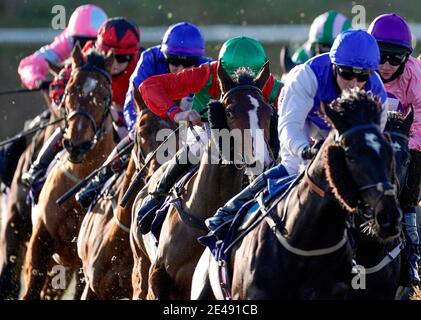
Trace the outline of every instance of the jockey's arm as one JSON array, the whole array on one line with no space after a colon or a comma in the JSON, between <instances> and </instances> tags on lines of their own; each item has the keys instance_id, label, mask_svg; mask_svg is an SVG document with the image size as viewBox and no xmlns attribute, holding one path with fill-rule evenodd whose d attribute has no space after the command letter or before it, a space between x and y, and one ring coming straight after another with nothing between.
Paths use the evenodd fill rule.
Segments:
<instances>
[{"instance_id":1,"label":"jockey's arm","mask_svg":"<svg viewBox=\"0 0 421 320\"><path fill-rule=\"evenodd\" d=\"M147 79L139 86L139 90L142 97L149 109L157 115L163 118L168 118L174 121L174 116L182 111L176 104L175 100L181 99L189 94L199 92L206 84L210 75L210 69L208 64L197 67L185 69L175 74L164 74L151 77Z\"/></svg>"},{"instance_id":2,"label":"jockey's arm","mask_svg":"<svg viewBox=\"0 0 421 320\"><path fill-rule=\"evenodd\" d=\"M287 77L286 83L278 100L278 113L279 117L278 124L278 128L279 138L282 144L294 155L301 158L302 153L304 149L309 143L308 137L305 133L305 127L306 119L313 106L314 100L317 90L317 80L315 74L308 65L301 65L294 68Z\"/></svg>"},{"instance_id":3,"label":"jockey's arm","mask_svg":"<svg viewBox=\"0 0 421 320\"><path fill-rule=\"evenodd\" d=\"M135 92L138 93L138 88L141 83L146 79L153 75L154 75L155 64L154 54L151 50L143 51L134 71L130 78L128 91L127 91L124 104L124 117L129 129L132 130L136 121L137 117L136 106L136 97Z\"/></svg>"},{"instance_id":4,"label":"jockey's arm","mask_svg":"<svg viewBox=\"0 0 421 320\"><path fill-rule=\"evenodd\" d=\"M416 62L419 66L415 71L414 69L413 75L411 81L411 85L408 91L408 102L411 103L414 110L414 119L413 123L411 127L411 132L409 141L409 145L410 149L421 150L421 89L420 91L421 85L421 62Z\"/></svg>"},{"instance_id":5,"label":"jockey's arm","mask_svg":"<svg viewBox=\"0 0 421 320\"><path fill-rule=\"evenodd\" d=\"M38 88L41 83L45 81L51 66L61 66L62 62L69 57L72 49L72 40L67 35L66 31L63 31L60 35L56 37L52 43L41 48L33 54L22 59L19 65L18 70L22 83L29 89L33 89Z\"/></svg>"}]
</instances>

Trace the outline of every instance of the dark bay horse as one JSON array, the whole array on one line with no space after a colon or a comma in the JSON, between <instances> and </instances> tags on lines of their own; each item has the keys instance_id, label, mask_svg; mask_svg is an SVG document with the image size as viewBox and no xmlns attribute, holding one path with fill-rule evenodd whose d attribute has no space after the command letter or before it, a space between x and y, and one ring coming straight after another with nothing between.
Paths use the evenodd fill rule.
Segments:
<instances>
[{"instance_id":1,"label":"dark bay horse","mask_svg":"<svg viewBox=\"0 0 421 320\"><path fill-rule=\"evenodd\" d=\"M0 250L0 299L17 299L19 295L21 284L21 274L26 248L26 244L29 240L32 228L31 217L31 206L27 199L29 188L21 180L22 174L28 170L43 145L58 126L58 124L47 127L37 132L20 157L16 168L10 188L7 193L5 206L1 213ZM45 118L34 119L35 123L53 122L62 116L57 109L52 107L48 103L50 114L49 118Z\"/></svg>"},{"instance_id":2,"label":"dark bay horse","mask_svg":"<svg viewBox=\"0 0 421 320\"><path fill-rule=\"evenodd\" d=\"M358 265L364 267L365 285L365 289L351 290L350 299L365 299L390 300L394 299L400 283L402 238L397 238L389 242L379 241L370 231L370 213L365 212L365 215L354 215L352 223L354 228L357 230L356 237L356 241L355 260ZM396 173L399 196L403 192L408 192L405 188L406 184L407 172L410 160L410 155L408 142L410 130L414 117L413 109L404 117L401 113L395 112L389 112L385 130L390 136L392 147L393 146L396 165Z\"/></svg>"},{"instance_id":3,"label":"dark bay horse","mask_svg":"<svg viewBox=\"0 0 421 320\"><path fill-rule=\"evenodd\" d=\"M134 197L128 202L124 208L118 205L129 186L135 173L145 164L146 158L158 147L157 134L161 129L174 129L174 125L168 121L156 116L139 101L135 99L139 114L135 129L135 145L126 171L115 184L115 196L101 198L84 218L78 238L78 253L83 263L83 268L85 276L85 289L81 299L115 299L132 297L132 285L131 281L133 266L133 255L130 247L129 232L131 224L131 209L134 201ZM136 192L140 191L148 179L159 166L159 164L154 157L144 174L143 182Z\"/></svg>"},{"instance_id":4,"label":"dark bay horse","mask_svg":"<svg viewBox=\"0 0 421 320\"><path fill-rule=\"evenodd\" d=\"M200 162L199 169L186 184L180 196L183 214L179 212L172 206L168 209L159 238L158 246L156 247L150 234L144 235L141 239L137 238L136 226L132 224L132 242L136 245L134 249L135 259L135 265L133 277L137 292L136 298L159 299L188 299L190 295L191 280L194 268L203 250L202 246L197 242L197 238L206 234L207 230L204 224L204 220L212 216L217 209L241 190L245 170L245 166L232 163L212 163L210 151L215 145L215 139L211 138L208 142ZM270 74L268 62L262 68L255 79L246 69L234 82L219 63L218 70L218 77L222 94L222 101L209 104L209 116L211 129L219 129L238 130L244 138L249 130L259 132L261 152L264 156L260 157L260 166L271 164L273 158L267 144L270 139L269 129L272 109L264 100L261 91ZM238 153L247 159L256 159L257 148L250 148L240 144L233 147L233 153ZM133 219L143 198L157 180L158 175L153 175L149 186L139 195L133 208Z\"/></svg>"},{"instance_id":5,"label":"dark bay horse","mask_svg":"<svg viewBox=\"0 0 421 320\"><path fill-rule=\"evenodd\" d=\"M356 208L362 205L366 205L372 208L375 222L373 228L377 236L385 241L396 237L401 233L400 225L402 214L398 204L394 182L394 164L393 149L380 130L381 105L378 100L363 91L354 89L332 103L332 107L323 108L327 118L334 128L328 136L319 153L307 167L301 178L290 189L287 195L268 205L267 214L263 214L259 223L232 249L228 263L229 273L232 279L230 293L231 299L345 299L351 281L352 249L348 241L346 223L350 213L355 214ZM219 285L219 275L216 262L207 248L197 267L194 278L202 280L202 292L196 293L195 297L207 296L206 291L212 290L216 298L225 298Z\"/></svg>"},{"instance_id":6,"label":"dark bay horse","mask_svg":"<svg viewBox=\"0 0 421 320\"><path fill-rule=\"evenodd\" d=\"M59 265L67 268L66 272L80 268L81 264L76 251L76 238L85 212L73 198L60 207L56 204L56 200L78 181L86 176L101 164L112 150L115 144L113 136L110 112L111 96L111 82L109 74L114 60L112 53L106 56L93 50L87 54L87 62L85 63L79 45L72 51L72 73L65 90L64 105L66 113L66 125L63 144L67 152L56 164L48 175L40 194L38 204L33 208L32 215L33 228L25 259L25 286L24 299L38 299L42 297L42 291L47 275L48 269L54 261Z\"/></svg>"}]
</instances>

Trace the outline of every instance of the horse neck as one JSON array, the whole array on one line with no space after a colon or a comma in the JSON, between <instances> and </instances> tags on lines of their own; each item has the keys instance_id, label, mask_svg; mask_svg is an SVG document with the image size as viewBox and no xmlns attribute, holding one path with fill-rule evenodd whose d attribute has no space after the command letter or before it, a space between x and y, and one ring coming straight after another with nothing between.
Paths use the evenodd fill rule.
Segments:
<instances>
[{"instance_id":1,"label":"horse neck","mask_svg":"<svg viewBox=\"0 0 421 320\"><path fill-rule=\"evenodd\" d=\"M295 244L298 248L317 248L328 247L335 244L341 240L344 234L346 225L347 213L333 196L328 193L328 183L326 179L322 163L321 151L309 167L308 174L312 181L319 187L326 191L324 197L315 192L309 182L304 178L295 189L295 195L296 203L291 203L293 197L291 197L288 210L286 227L288 231L290 242Z\"/></svg>"},{"instance_id":2,"label":"horse neck","mask_svg":"<svg viewBox=\"0 0 421 320\"><path fill-rule=\"evenodd\" d=\"M78 177L82 178L86 176L101 165L107 158L113 149L115 145L113 135L113 131L109 129L109 132L105 133L99 141L95 144L94 148L87 153L82 163L80 164L73 164L69 162L69 167L73 174ZM104 124L104 128L108 128L112 125L112 121L110 116L108 116Z\"/></svg>"},{"instance_id":3,"label":"horse neck","mask_svg":"<svg viewBox=\"0 0 421 320\"><path fill-rule=\"evenodd\" d=\"M202 218L207 218L213 215L219 207L220 207L224 204L241 190L244 173L244 169L238 169L234 164L212 164L210 159L209 148L206 148L201 160L197 176L194 182L190 200L186 204L191 211Z\"/></svg>"}]
</instances>

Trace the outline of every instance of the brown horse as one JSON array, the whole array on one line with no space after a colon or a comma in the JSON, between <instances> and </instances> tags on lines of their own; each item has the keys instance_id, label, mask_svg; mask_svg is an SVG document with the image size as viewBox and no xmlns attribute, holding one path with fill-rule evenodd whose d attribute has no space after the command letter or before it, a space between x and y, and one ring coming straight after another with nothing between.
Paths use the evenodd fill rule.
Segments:
<instances>
[{"instance_id":1,"label":"brown horse","mask_svg":"<svg viewBox=\"0 0 421 320\"><path fill-rule=\"evenodd\" d=\"M111 82L109 74L114 60L112 53L105 56L95 51L88 52L86 64L84 62L80 47L76 46L72 53L72 74L66 87L64 105L66 113L66 126L63 144L67 152L63 159L59 159L47 177L45 184L40 194L38 204L33 210L32 215L33 228L25 259L25 286L24 299L40 299L41 291L54 256L54 261L60 265L73 269L79 268L81 264L76 251L76 238L85 212L73 198L60 207L56 204L56 200L78 181L86 176L101 164L112 150L115 144L113 138L110 110L111 94Z\"/></svg>"},{"instance_id":2,"label":"brown horse","mask_svg":"<svg viewBox=\"0 0 421 320\"><path fill-rule=\"evenodd\" d=\"M229 274L232 280L230 294L233 299L322 299L345 298L351 281L352 251L347 238L346 227L348 216L362 206L371 207L373 214L373 229L378 237L384 241L396 238L399 234L402 214L398 204L395 185L393 149L379 128L381 109L381 104L363 91L356 90L334 102L333 108L325 108L326 115L334 127L313 162L308 165L300 180L291 186L287 195L267 205L266 214L262 214L252 230L237 242L229 254L228 264ZM211 289L217 298L225 298L219 284L219 274L216 260L210 255L210 251L206 249L197 267L194 280L202 280L202 293L196 292L195 297L205 297L205 292Z\"/></svg>"},{"instance_id":3,"label":"brown horse","mask_svg":"<svg viewBox=\"0 0 421 320\"><path fill-rule=\"evenodd\" d=\"M21 178L22 174L27 171L43 145L58 126L57 124L48 127L37 132L20 157L16 168L10 188L7 192L5 210L1 212L2 218L2 223L0 237L0 278L0 298L15 299L19 297L21 272L26 249L26 244L30 237L32 227L31 218L31 206L27 199L29 191L28 187L22 183ZM48 118L33 119L35 123L43 123L46 121L53 122L61 116L56 108L52 108L49 105L50 115Z\"/></svg>"},{"instance_id":4,"label":"brown horse","mask_svg":"<svg viewBox=\"0 0 421 320\"><path fill-rule=\"evenodd\" d=\"M156 139L158 131L162 129L173 129L173 124L155 115L140 102L136 99L139 114L135 132L136 136L134 149L125 174L120 177L116 184L115 196L101 198L88 214L84 218L78 239L78 254L82 261L86 284L82 299L108 299L131 298L132 294L131 276L133 267L133 256L131 252L129 240L129 231L131 224L131 210L134 197L122 209L118 204L127 190L135 173L145 164L145 160L159 145ZM155 172L159 165L155 158L149 163L147 171L144 175L143 182L136 192L137 194L151 175Z\"/></svg>"},{"instance_id":5,"label":"brown horse","mask_svg":"<svg viewBox=\"0 0 421 320\"><path fill-rule=\"evenodd\" d=\"M198 171L186 184L181 196L182 206L181 213L171 206L164 220L157 248L151 240L151 233L138 239L136 225L132 223L131 234L135 263L133 278L134 298L163 299L189 299L191 280L194 268L203 250L202 246L198 243L197 238L206 234L207 230L204 224L204 220L212 215L221 205L241 190L245 168L232 163L226 164L213 164L209 150L214 150L215 142L211 138L201 159ZM272 162L272 158L267 146L269 139L269 125L273 108L264 101L261 90L269 75L269 64L265 65L255 79L245 70L235 83L220 65L218 67L218 77L223 96L222 101L210 104L209 109L210 124L212 129L235 129L241 132L243 137L247 135L248 129L261 129L261 141L265 156L262 160L267 164ZM157 172L152 178L149 185L140 193L133 207L132 219L136 219L136 213L143 197L152 189L161 172ZM255 159L257 150L236 144L231 151L249 159Z\"/></svg>"}]
</instances>

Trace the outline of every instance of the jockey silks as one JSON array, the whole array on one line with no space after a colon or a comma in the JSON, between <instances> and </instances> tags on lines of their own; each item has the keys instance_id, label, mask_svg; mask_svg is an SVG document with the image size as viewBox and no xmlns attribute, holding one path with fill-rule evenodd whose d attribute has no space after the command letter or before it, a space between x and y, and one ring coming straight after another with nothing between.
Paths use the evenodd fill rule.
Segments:
<instances>
[{"instance_id":1,"label":"jockey silks","mask_svg":"<svg viewBox=\"0 0 421 320\"><path fill-rule=\"evenodd\" d=\"M289 174L294 174L299 170L299 166L303 163L301 156L303 149L309 144L310 138L320 139L326 136L329 130L329 126L327 124L319 113L321 103L327 105L340 96L340 91L337 86L333 71L333 68L328 53L314 57L305 63L294 68L287 76L285 86L278 101L278 111L279 117L278 128L279 136L281 143L281 155L282 161ZM364 87L365 91L370 91L375 95L379 97L382 103L386 102L386 93L381 80L378 74L373 72ZM386 108L382 115L382 129L386 122Z\"/></svg>"}]
</instances>

